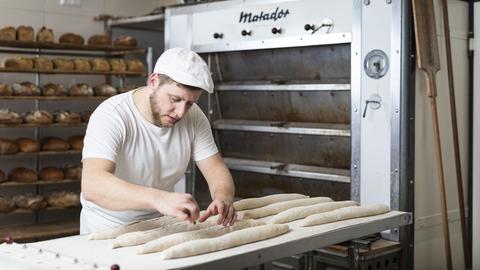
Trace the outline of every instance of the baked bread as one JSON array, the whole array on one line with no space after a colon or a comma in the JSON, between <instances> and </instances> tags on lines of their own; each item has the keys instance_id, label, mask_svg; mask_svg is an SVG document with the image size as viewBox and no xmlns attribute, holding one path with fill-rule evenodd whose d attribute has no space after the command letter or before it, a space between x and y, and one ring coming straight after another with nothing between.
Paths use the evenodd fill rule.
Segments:
<instances>
[{"instance_id":1,"label":"baked bread","mask_svg":"<svg viewBox=\"0 0 480 270\"><path fill-rule=\"evenodd\" d=\"M65 179L65 176L63 170L59 168L55 167L44 167L40 172L40 180L47 181L59 181Z\"/></svg>"},{"instance_id":2,"label":"baked bread","mask_svg":"<svg viewBox=\"0 0 480 270\"><path fill-rule=\"evenodd\" d=\"M94 95L94 91L93 90L89 85L82 83L72 85L69 89L69 95L72 96L92 96Z\"/></svg>"},{"instance_id":3,"label":"baked bread","mask_svg":"<svg viewBox=\"0 0 480 270\"><path fill-rule=\"evenodd\" d=\"M135 89L139 87L135 85L126 85L126 86L119 88L118 91L120 93L124 93Z\"/></svg>"},{"instance_id":4,"label":"baked bread","mask_svg":"<svg viewBox=\"0 0 480 270\"><path fill-rule=\"evenodd\" d=\"M18 147L15 143L14 141L10 140L11 139L0 138L0 154L14 154L18 152Z\"/></svg>"},{"instance_id":5,"label":"baked bread","mask_svg":"<svg viewBox=\"0 0 480 270\"><path fill-rule=\"evenodd\" d=\"M126 60L127 68L128 71L133 72L145 72L145 68L143 63L140 60L136 59L129 59L131 60Z\"/></svg>"},{"instance_id":6,"label":"baked bread","mask_svg":"<svg viewBox=\"0 0 480 270\"><path fill-rule=\"evenodd\" d=\"M111 69L111 71L118 72L124 72L128 69L127 68L125 61L122 59L110 59L109 61Z\"/></svg>"},{"instance_id":7,"label":"baked bread","mask_svg":"<svg viewBox=\"0 0 480 270\"><path fill-rule=\"evenodd\" d=\"M92 113L92 111L84 111L80 112L80 114L82 122L88 123L86 122L88 122L90 117Z\"/></svg>"},{"instance_id":8,"label":"baked bread","mask_svg":"<svg viewBox=\"0 0 480 270\"><path fill-rule=\"evenodd\" d=\"M111 42L111 37L107 35L92 35L88 40L88 44L91 45L111 45L112 41Z\"/></svg>"},{"instance_id":9,"label":"baked bread","mask_svg":"<svg viewBox=\"0 0 480 270\"><path fill-rule=\"evenodd\" d=\"M12 41L16 40L16 30L15 28L11 26L7 26L0 29L0 40L7 41Z\"/></svg>"},{"instance_id":10,"label":"baked bread","mask_svg":"<svg viewBox=\"0 0 480 270\"><path fill-rule=\"evenodd\" d=\"M26 82L17 83L13 84L12 87L13 91L13 95L18 96L38 96L42 93L41 92L38 86L30 82L24 81Z\"/></svg>"},{"instance_id":11,"label":"baked bread","mask_svg":"<svg viewBox=\"0 0 480 270\"><path fill-rule=\"evenodd\" d=\"M23 122L23 118L17 113L8 109L0 109L0 124L20 124Z\"/></svg>"},{"instance_id":12,"label":"baked bread","mask_svg":"<svg viewBox=\"0 0 480 270\"><path fill-rule=\"evenodd\" d=\"M41 150L44 151L65 151L70 149L70 145L64 140L60 138L56 137L45 137L41 139Z\"/></svg>"},{"instance_id":13,"label":"baked bread","mask_svg":"<svg viewBox=\"0 0 480 270\"><path fill-rule=\"evenodd\" d=\"M99 71L103 72L106 71L110 71L110 65L108 61L108 60L100 58L90 59L90 63L93 71Z\"/></svg>"},{"instance_id":14,"label":"baked bread","mask_svg":"<svg viewBox=\"0 0 480 270\"><path fill-rule=\"evenodd\" d=\"M77 71L83 71L81 72L87 71L91 71L91 66L88 60L82 59L77 58L72 60L74 64L74 69Z\"/></svg>"},{"instance_id":15,"label":"baked bread","mask_svg":"<svg viewBox=\"0 0 480 270\"><path fill-rule=\"evenodd\" d=\"M50 206L63 208L76 206L80 205L80 199L79 194L73 192L61 191L55 191L57 192L52 192L46 195L46 200Z\"/></svg>"},{"instance_id":16,"label":"baked bread","mask_svg":"<svg viewBox=\"0 0 480 270\"><path fill-rule=\"evenodd\" d=\"M34 29L30 26L26 26L22 25L17 27L16 32L17 36L17 40L22 41L33 42L34 40Z\"/></svg>"},{"instance_id":17,"label":"baked bread","mask_svg":"<svg viewBox=\"0 0 480 270\"><path fill-rule=\"evenodd\" d=\"M35 57L37 58L33 58L34 64L34 68L40 70L53 70L54 64L53 66L53 62L49 59L45 57Z\"/></svg>"},{"instance_id":18,"label":"baked bread","mask_svg":"<svg viewBox=\"0 0 480 270\"><path fill-rule=\"evenodd\" d=\"M45 208L47 206L47 202L45 200L43 196L36 194L27 194L23 195L18 195L13 198L13 200L18 208L26 209L27 210L37 210Z\"/></svg>"},{"instance_id":19,"label":"baked bread","mask_svg":"<svg viewBox=\"0 0 480 270\"><path fill-rule=\"evenodd\" d=\"M30 111L25 114L24 119L25 123L36 124L44 125L45 124L49 124L53 123L53 116L49 112L42 110L32 110L34 111Z\"/></svg>"},{"instance_id":20,"label":"baked bread","mask_svg":"<svg viewBox=\"0 0 480 270\"><path fill-rule=\"evenodd\" d=\"M64 44L68 44L83 45L84 43L84 38L81 36L77 34L71 33L65 33L61 35L59 39L59 43Z\"/></svg>"},{"instance_id":21,"label":"baked bread","mask_svg":"<svg viewBox=\"0 0 480 270\"><path fill-rule=\"evenodd\" d=\"M68 93L63 85L59 84L51 83L47 83L41 88L41 92L43 96L67 96L68 94Z\"/></svg>"},{"instance_id":22,"label":"baked bread","mask_svg":"<svg viewBox=\"0 0 480 270\"><path fill-rule=\"evenodd\" d=\"M81 151L83 148L83 144L84 136L82 135L76 135L69 137L67 140L73 150L77 150Z\"/></svg>"},{"instance_id":23,"label":"baked bread","mask_svg":"<svg viewBox=\"0 0 480 270\"><path fill-rule=\"evenodd\" d=\"M59 111L54 113L54 122L58 123L71 124L76 124L81 123L81 118L80 114L74 112L66 111Z\"/></svg>"},{"instance_id":24,"label":"baked bread","mask_svg":"<svg viewBox=\"0 0 480 270\"><path fill-rule=\"evenodd\" d=\"M29 183L34 182L38 180L38 176L36 172L34 170L22 167L19 167L12 169L9 173L8 177L10 181Z\"/></svg>"},{"instance_id":25,"label":"baked bread","mask_svg":"<svg viewBox=\"0 0 480 270\"><path fill-rule=\"evenodd\" d=\"M53 30L44 26L37 31L36 40L38 42L54 43L54 35Z\"/></svg>"},{"instance_id":26,"label":"baked bread","mask_svg":"<svg viewBox=\"0 0 480 270\"><path fill-rule=\"evenodd\" d=\"M123 47L136 47L137 45L137 40L134 38L130 36L126 36L122 35L120 36L118 36L114 41L114 46Z\"/></svg>"},{"instance_id":27,"label":"baked bread","mask_svg":"<svg viewBox=\"0 0 480 270\"><path fill-rule=\"evenodd\" d=\"M73 71L74 69L74 64L72 60L71 59L61 58L52 59L54 67L55 70L66 71Z\"/></svg>"},{"instance_id":28,"label":"baked bread","mask_svg":"<svg viewBox=\"0 0 480 270\"><path fill-rule=\"evenodd\" d=\"M81 166L71 164L64 166L65 179L76 180L81 180L82 173L82 169Z\"/></svg>"},{"instance_id":29,"label":"baked bread","mask_svg":"<svg viewBox=\"0 0 480 270\"><path fill-rule=\"evenodd\" d=\"M112 96L117 94L118 92L115 88L108 84L102 84L94 87L94 92L96 96Z\"/></svg>"},{"instance_id":30,"label":"baked bread","mask_svg":"<svg viewBox=\"0 0 480 270\"><path fill-rule=\"evenodd\" d=\"M8 85L6 84L0 83L0 96L12 96L13 94L12 88Z\"/></svg>"},{"instance_id":31,"label":"baked bread","mask_svg":"<svg viewBox=\"0 0 480 270\"><path fill-rule=\"evenodd\" d=\"M7 181L7 179L5 174L1 169L0 171L0 183Z\"/></svg>"},{"instance_id":32,"label":"baked bread","mask_svg":"<svg viewBox=\"0 0 480 270\"><path fill-rule=\"evenodd\" d=\"M15 56L17 57L5 59L4 64L4 68L19 69L26 70L33 69L34 63L33 65L33 60L29 58L20 56Z\"/></svg>"},{"instance_id":33,"label":"baked bread","mask_svg":"<svg viewBox=\"0 0 480 270\"><path fill-rule=\"evenodd\" d=\"M15 204L13 200L5 196L1 195L0 196L0 213L7 213L13 211L15 208Z\"/></svg>"},{"instance_id":34,"label":"baked bread","mask_svg":"<svg viewBox=\"0 0 480 270\"><path fill-rule=\"evenodd\" d=\"M17 144L19 151L20 152L38 152L40 149L40 145L38 141L29 138L25 138L21 137L23 138L17 138L15 141L16 145Z\"/></svg>"}]
</instances>

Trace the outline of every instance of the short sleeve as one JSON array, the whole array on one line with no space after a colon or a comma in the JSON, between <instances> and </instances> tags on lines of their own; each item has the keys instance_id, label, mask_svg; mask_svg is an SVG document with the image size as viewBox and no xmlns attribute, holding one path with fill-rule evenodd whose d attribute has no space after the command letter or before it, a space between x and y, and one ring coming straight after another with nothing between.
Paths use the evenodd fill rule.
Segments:
<instances>
[{"instance_id":1,"label":"short sleeve","mask_svg":"<svg viewBox=\"0 0 480 270\"><path fill-rule=\"evenodd\" d=\"M87 158L103 158L112 161L116 163L118 155L120 151L124 135L124 124L112 106L108 104L101 104L90 117L84 140L84 146L82 152L82 161Z\"/></svg>"},{"instance_id":2,"label":"short sleeve","mask_svg":"<svg viewBox=\"0 0 480 270\"><path fill-rule=\"evenodd\" d=\"M212 132L209 121L205 115L197 105L195 105L195 108L191 108L195 110L194 123L194 135L192 151L192 157L194 161L199 161L207 158L219 152L213 138Z\"/></svg>"}]
</instances>

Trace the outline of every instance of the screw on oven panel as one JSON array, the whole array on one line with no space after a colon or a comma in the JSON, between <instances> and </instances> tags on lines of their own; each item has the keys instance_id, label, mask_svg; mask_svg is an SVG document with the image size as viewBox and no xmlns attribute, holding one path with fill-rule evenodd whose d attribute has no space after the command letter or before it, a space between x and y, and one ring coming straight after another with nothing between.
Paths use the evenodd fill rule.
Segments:
<instances>
[{"instance_id":1,"label":"screw on oven panel","mask_svg":"<svg viewBox=\"0 0 480 270\"><path fill-rule=\"evenodd\" d=\"M241 35L244 36L251 36L252 32L251 30L247 30L245 29L241 31Z\"/></svg>"},{"instance_id":2,"label":"screw on oven panel","mask_svg":"<svg viewBox=\"0 0 480 270\"><path fill-rule=\"evenodd\" d=\"M223 38L223 34L221 33L214 33L213 35L214 39L219 39Z\"/></svg>"},{"instance_id":3,"label":"screw on oven panel","mask_svg":"<svg viewBox=\"0 0 480 270\"><path fill-rule=\"evenodd\" d=\"M281 34L282 30L280 27L273 27L271 31L273 34Z\"/></svg>"}]
</instances>

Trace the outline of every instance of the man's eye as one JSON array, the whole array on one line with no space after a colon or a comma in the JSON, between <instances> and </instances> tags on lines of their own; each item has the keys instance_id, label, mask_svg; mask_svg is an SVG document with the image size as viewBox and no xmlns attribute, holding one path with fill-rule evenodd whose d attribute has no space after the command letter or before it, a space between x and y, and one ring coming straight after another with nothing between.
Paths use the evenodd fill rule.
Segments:
<instances>
[{"instance_id":1,"label":"man's eye","mask_svg":"<svg viewBox=\"0 0 480 270\"><path fill-rule=\"evenodd\" d=\"M178 102L181 100L177 98L171 98L171 101L174 102Z\"/></svg>"}]
</instances>

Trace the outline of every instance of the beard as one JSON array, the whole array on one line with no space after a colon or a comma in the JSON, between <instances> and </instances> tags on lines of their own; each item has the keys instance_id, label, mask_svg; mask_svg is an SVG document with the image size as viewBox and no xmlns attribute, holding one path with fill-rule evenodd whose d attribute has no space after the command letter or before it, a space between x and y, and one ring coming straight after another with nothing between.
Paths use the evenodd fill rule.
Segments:
<instances>
[{"instance_id":1,"label":"beard","mask_svg":"<svg viewBox=\"0 0 480 270\"><path fill-rule=\"evenodd\" d=\"M169 128L173 126L174 124L167 122L163 122L162 119L161 107L160 106L156 101L154 97L154 94L152 93L149 98L150 106L152 114L153 124L158 127L165 128Z\"/></svg>"}]
</instances>

